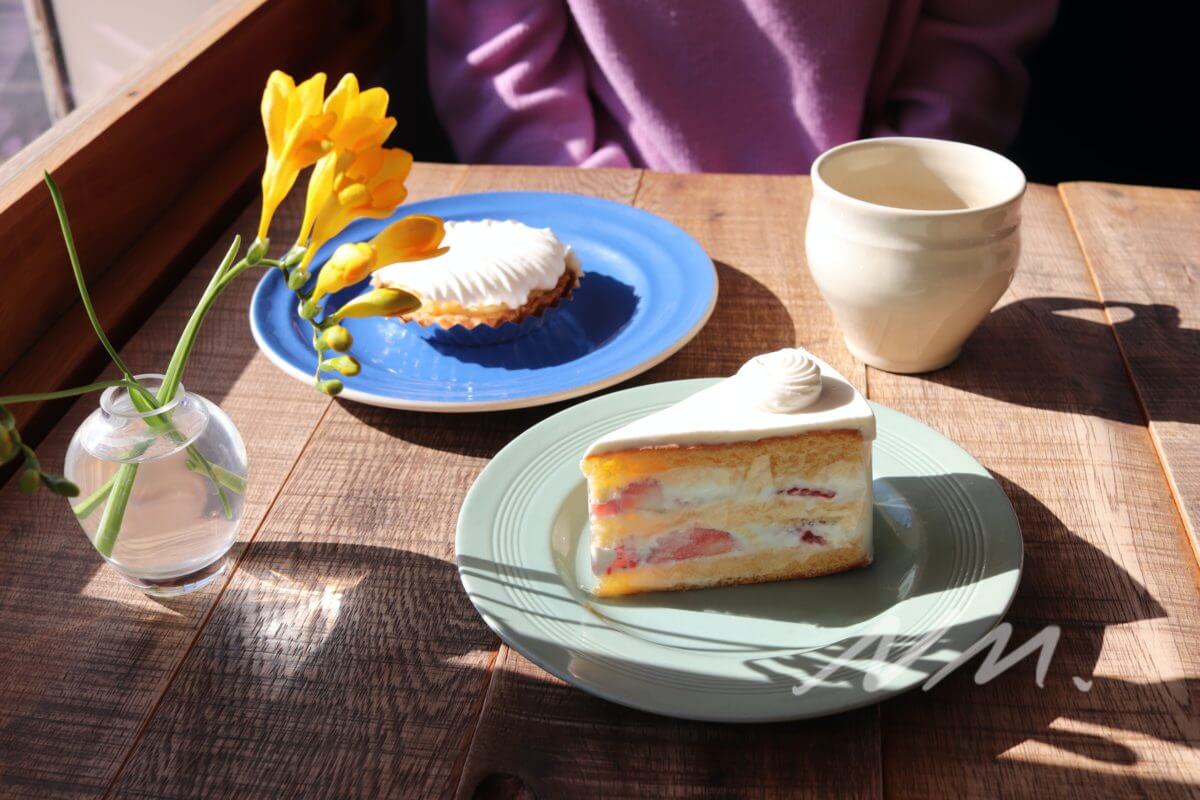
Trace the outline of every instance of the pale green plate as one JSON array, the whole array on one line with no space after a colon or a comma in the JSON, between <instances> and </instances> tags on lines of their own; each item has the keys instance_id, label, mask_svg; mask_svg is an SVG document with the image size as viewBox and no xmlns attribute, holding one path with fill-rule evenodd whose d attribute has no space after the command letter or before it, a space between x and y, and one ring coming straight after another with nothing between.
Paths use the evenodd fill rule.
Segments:
<instances>
[{"instance_id":1,"label":"pale green plate","mask_svg":"<svg viewBox=\"0 0 1200 800\"><path fill-rule=\"evenodd\" d=\"M874 446L875 562L865 569L823 578L605 600L590 598L586 487L578 465L587 446L598 436L713 384L713 380L688 380L628 389L580 403L532 427L499 452L468 492L457 523L456 550L463 585L486 622L510 646L551 673L584 690L617 703L670 716L717 721L768 721L820 716L874 703L923 683L989 631L1005 613L1019 583L1023 546L1016 517L1005 494L982 466L952 441L910 417L874 404L879 434Z\"/></svg>"}]
</instances>

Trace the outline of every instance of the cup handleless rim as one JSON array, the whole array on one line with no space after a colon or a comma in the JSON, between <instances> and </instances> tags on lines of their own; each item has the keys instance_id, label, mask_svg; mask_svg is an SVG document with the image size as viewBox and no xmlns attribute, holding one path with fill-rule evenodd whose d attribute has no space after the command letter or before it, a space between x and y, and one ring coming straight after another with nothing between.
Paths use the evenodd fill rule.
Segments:
<instances>
[{"instance_id":1,"label":"cup handleless rim","mask_svg":"<svg viewBox=\"0 0 1200 800\"><path fill-rule=\"evenodd\" d=\"M810 173L814 194L839 202L859 211L888 217L921 218L946 218L965 217L1004 208L1021 199L1027 188L1027 180L1022 170L1008 158L989 149L961 142L920 137L880 137L852 141L827 150L814 161ZM992 161L1013 180L1013 188L999 199L989 203L954 209L918 209L893 206L870 202L842 191L829 184L822 173L827 164L851 151L883 144L909 145L918 148L969 153L973 157Z\"/></svg>"}]
</instances>

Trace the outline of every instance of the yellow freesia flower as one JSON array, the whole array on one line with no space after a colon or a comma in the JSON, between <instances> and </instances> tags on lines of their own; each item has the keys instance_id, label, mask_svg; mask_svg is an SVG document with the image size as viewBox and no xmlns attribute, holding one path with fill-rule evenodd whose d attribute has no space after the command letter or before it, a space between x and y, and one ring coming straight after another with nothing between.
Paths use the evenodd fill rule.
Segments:
<instances>
[{"instance_id":1,"label":"yellow freesia flower","mask_svg":"<svg viewBox=\"0 0 1200 800\"><path fill-rule=\"evenodd\" d=\"M394 316L409 313L419 308L422 302L411 294L402 290L386 288L382 288L369 291L351 300L327 318L333 322L339 322L344 319L383 316Z\"/></svg>"},{"instance_id":2,"label":"yellow freesia flower","mask_svg":"<svg viewBox=\"0 0 1200 800\"><path fill-rule=\"evenodd\" d=\"M370 148L381 146L397 125L395 118L386 116L389 97L385 89L377 87L360 92L357 77L351 73L343 77L324 103L324 111L335 115L337 120L328 135L333 147L338 150L357 153Z\"/></svg>"},{"instance_id":3,"label":"yellow freesia flower","mask_svg":"<svg viewBox=\"0 0 1200 800\"><path fill-rule=\"evenodd\" d=\"M391 224L369 242L343 244L337 248L319 273L312 299L316 300L359 282L380 267L404 261L421 260L446 251L438 247L444 235L443 223L439 218L426 215L410 215Z\"/></svg>"},{"instance_id":4,"label":"yellow freesia flower","mask_svg":"<svg viewBox=\"0 0 1200 800\"><path fill-rule=\"evenodd\" d=\"M328 134L337 121L337 114L322 110L326 75L318 73L297 86L291 76L277 70L271 74L262 98L261 109L268 150L262 181L263 204L258 233L258 239L265 239L273 215L284 198L294 185L300 171L317 162L330 148Z\"/></svg>"},{"instance_id":5,"label":"yellow freesia flower","mask_svg":"<svg viewBox=\"0 0 1200 800\"><path fill-rule=\"evenodd\" d=\"M322 158L315 166L309 183L305 215L296 245L307 248L299 269L305 270L320 246L328 241L350 222L359 217L380 218L388 216L406 197L405 181L412 167L412 156L404 150L372 147L357 153L335 151Z\"/></svg>"},{"instance_id":6,"label":"yellow freesia flower","mask_svg":"<svg viewBox=\"0 0 1200 800\"><path fill-rule=\"evenodd\" d=\"M365 278L373 271L376 261L374 250L369 243L347 243L339 246L321 269L311 299L314 301L328 294L336 292Z\"/></svg>"}]
</instances>

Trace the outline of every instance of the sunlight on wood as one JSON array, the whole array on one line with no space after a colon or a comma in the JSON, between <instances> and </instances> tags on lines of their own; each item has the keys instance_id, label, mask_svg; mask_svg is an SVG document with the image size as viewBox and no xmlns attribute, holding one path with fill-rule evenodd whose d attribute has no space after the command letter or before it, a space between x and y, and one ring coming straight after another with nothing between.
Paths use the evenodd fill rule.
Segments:
<instances>
[{"instance_id":1,"label":"sunlight on wood","mask_svg":"<svg viewBox=\"0 0 1200 800\"><path fill-rule=\"evenodd\" d=\"M1053 721L1046 733L1030 739L999 755L999 759L1028 764L1081 769L1108 774L1122 774L1135 767L1142 778L1174 779L1181 775L1195 774L1200 768L1200 754L1186 743L1163 740L1147 734L1069 718L1060 717Z\"/></svg>"}]
</instances>

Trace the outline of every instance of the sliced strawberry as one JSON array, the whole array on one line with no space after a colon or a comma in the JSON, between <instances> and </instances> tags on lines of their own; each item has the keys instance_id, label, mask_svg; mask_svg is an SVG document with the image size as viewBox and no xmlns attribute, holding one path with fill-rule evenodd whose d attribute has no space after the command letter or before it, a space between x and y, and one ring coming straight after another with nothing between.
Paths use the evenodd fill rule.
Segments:
<instances>
[{"instance_id":1,"label":"sliced strawberry","mask_svg":"<svg viewBox=\"0 0 1200 800\"><path fill-rule=\"evenodd\" d=\"M677 531L665 537L656 544L646 559L647 563L665 563L699 557L720 555L731 551L734 547L733 537L729 532L710 528L696 527L688 530Z\"/></svg>"},{"instance_id":2,"label":"sliced strawberry","mask_svg":"<svg viewBox=\"0 0 1200 800\"><path fill-rule=\"evenodd\" d=\"M620 570L632 568L637 566L639 562L636 558L636 550L619 543L615 548L615 557L613 563L606 569L606 574L610 574L615 570Z\"/></svg>"},{"instance_id":3,"label":"sliced strawberry","mask_svg":"<svg viewBox=\"0 0 1200 800\"><path fill-rule=\"evenodd\" d=\"M590 509L593 517L606 517L614 515L641 507L654 507L661 506L662 500L662 493L661 486L656 479L646 479L628 484L614 498L604 502L591 504Z\"/></svg>"},{"instance_id":4,"label":"sliced strawberry","mask_svg":"<svg viewBox=\"0 0 1200 800\"><path fill-rule=\"evenodd\" d=\"M835 498L837 494L835 490L798 486L795 486L787 489L778 490L776 494L784 494L789 496L816 497L827 499Z\"/></svg>"},{"instance_id":5,"label":"sliced strawberry","mask_svg":"<svg viewBox=\"0 0 1200 800\"><path fill-rule=\"evenodd\" d=\"M827 540L822 536L817 534L810 529L804 529L800 536L801 541L812 544L823 545L827 545Z\"/></svg>"},{"instance_id":6,"label":"sliced strawberry","mask_svg":"<svg viewBox=\"0 0 1200 800\"><path fill-rule=\"evenodd\" d=\"M621 503L620 496L616 498L602 503L591 504L590 510L592 517L606 517L615 515L621 512Z\"/></svg>"},{"instance_id":7,"label":"sliced strawberry","mask_svg":"<svg viewBox=\"0 0 1200 800\"><path fill-rule=\"evenodd\" d=\"M640 507L651 507L660 506L662 502L662 491L660 483L654 479L647 479L628 484L621 493L621 504L623 509L627 510Z\"/></svg>"}]
</instances>

